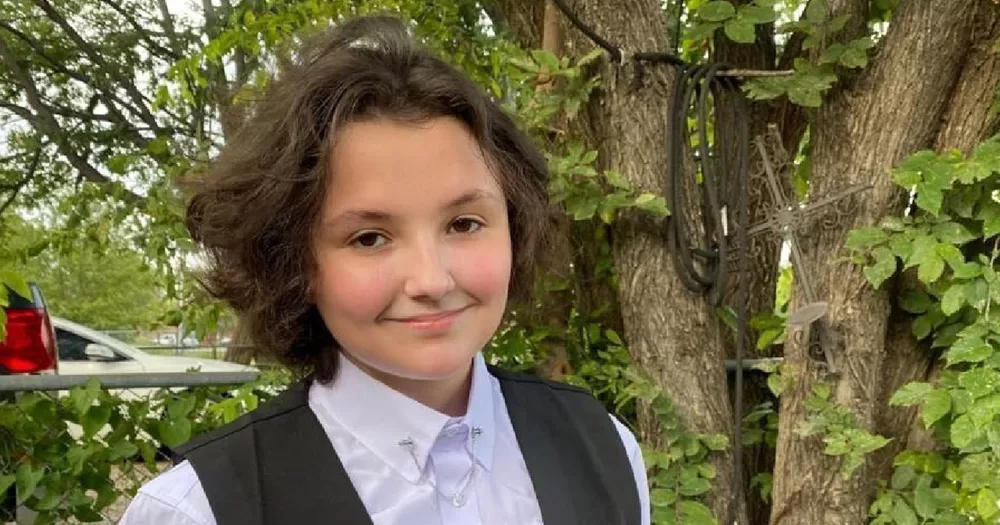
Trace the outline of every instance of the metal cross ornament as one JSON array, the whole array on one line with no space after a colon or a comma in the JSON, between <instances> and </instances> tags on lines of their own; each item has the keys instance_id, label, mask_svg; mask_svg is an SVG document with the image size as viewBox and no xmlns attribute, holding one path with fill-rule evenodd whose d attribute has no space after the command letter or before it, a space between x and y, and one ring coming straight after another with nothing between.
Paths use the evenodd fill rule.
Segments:
<instances>
[{"instance_id":1,"label":"metal cross ornament","mask_svg":"<svg viewBox=\"0 0 1000 525\"><path fill-rule=\"evenodd\" d=\"M800 204L787 197L778 178L776 166L785 167L789 165L782 143L780 134L775 127L771 126L767 137L758 136L755 141L766 177L767 187L776 208L768 219L749 227L747 231L747 238L766 232L772 232L782 237L789 247L790 257L795 269L795 280L800 284L806 303L788 314L787 324L802 327L801 336L817 344L824 357L829 373L837 374L832 353L837 344L838 335L824 321L829 305L817 297L813 279L804 259L796 230L806 224L807 217L829 213L838 203L848 202L847 197L872 188L871 184L851 186L831 194ZM774 151L774 159L768 152L768 142ZM810 329L814 327L819 328L815 332Z\"/></svg>"}]
</instances>

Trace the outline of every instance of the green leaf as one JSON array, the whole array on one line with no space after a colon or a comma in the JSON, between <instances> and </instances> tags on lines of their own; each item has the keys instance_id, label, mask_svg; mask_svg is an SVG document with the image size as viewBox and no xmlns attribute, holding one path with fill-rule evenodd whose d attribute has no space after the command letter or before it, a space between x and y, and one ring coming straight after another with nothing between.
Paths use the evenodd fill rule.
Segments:
<instances>
[{"instance_id":1,"label":"green leaf","mask_svg":"<svg viewBox=\"0 0 1000 525\"><path fill-rule=\"evenodd\" d=\"M44 468L33 469L32 466L26 463L21 463L16 470L16 479L17 501L18 505L30 497L34 496L35 491L39 483L45 474Z\"/></svg>"},{"instance_id":2,"label":"green leaf","mask_svg":"<svg viewBox=\"0 0 1000 525\"><path fill-rule=\"evenodd\" d=\"M956 283L949 287L942 298L941 307L942 312L946 315L949 316L959 311L964 306L965 300L965 286L959 283Z\"/></svg>"},{"instance_id":3,"label":"green leaf","mask_svg":"<svg viewBox=\"0 0 1000 525\"><path fill-rule=\"evenodd\" d=\"M839 60L840 64L848 68L862 68L866 66L868 62L867 50L874 47L874 41L868 37L864 37L848 43L844 52L840 55Z\"/></svg>"},{"instance_id":4,"label":"green leaf","mask_svg":"<svg viewBox=\"0 0 1000 525\"><path fill-rule=\"evenodd\" d=\"M805 16L807 21L813 24L820 24L828 19L829 11L827 0L811 0L806 7Z\"/></svg>"},{"instance_id":5,"label":"green leaf","mask_svg":"<svg viewBox=\"0 0 1000 525\"><path fill-rule=\"evenodd\" d=\"M74 408L78 416L83 417L89 409L100 396L100 388L96 379L91 379L85 387L77 387L70 390L70 398Z\"/></svg>"},{"instance_id":6,"label":"green leaf","mask_svg":"<svg viewBox=\"0 0 1000 525\"><path fill-rule=\"evenodd\" d=\"M804 73L791 77L788 83L788 96L790 101L798 105L806 107L818 107L822 104L823 98L823 94L832 87L837 78L836 75L820 73L811 72Z\"/></svg>"},{"instance_id":7,"label":"green leaf","mask_svg":"<svg viewBox=\"0 0 1000 525\"><path fill-rule=\"evenodd\" d=\"M698 477L683 477L681 484L678 489L678 491L681 495L690 497L693 496L697 496L706 493L711 489L711 485L708 480Z\"/></svg>"},{"instance_id":8,"label":"green leaf","mask_svg":"<svg viewBox=\"0 0 1000 525\"><path fill-rule=\"evenodd\" d=\"M929 336L934 327L935 319L930 313L919 317L913 321L911 328L913 334L918 340L922 340Z\"/></svg>"},{"instance_id":9,"label":"green leaf","mask_svg":"<svg viewBox=\"0 0 1000 525\"><path fill-rule=\"evenodd\" d=\"M538 63L550 73L559 70L559 59L551 52L546 50L536 49L531 52L531 53L536 62Z\"/></svg>"},{"instance_id":10,"label":"green leaf","mask_svg":"<svg viewBox=\"0 0 1000 525\"><path fill-rule=\"evenodd\" d=\"M898 301L899 306L905 311L912 314L921 314L926 313L933 303L929 295L921 289L908 289L899 296Z\"/></svg>"},{"instance_id":11,"label":"green leaf","mask_svg":"<svg viewBox=\"0 0 1000 525\"><path fill-rule=\"evenodd\" d=\"M105 163L109 170L117 174L125 174L131 161L131 157L124 155L115 155L106 161Z\"/></svg>"},{"instance_id":12,"label":"green leaf","mask_svg":"<svg viewBox=\"0 0 1000 525\"><path fill-rule=\"evenodd\" d=\"M192 427L190 420L186 419L178 419L174 420L158 421L158 428L161 440L167 447L176 447L188 441L191 437Z\"/></svg>"},{"instance_id":13,"label":"green leaf","mask_svg":"<svg viewBox=\"0 0 1000 525\"><path fill-rule=\"evenodd\" d=\"M873 287L878 288L897 271L896 256L887 248L882 246L875 249L873 253L875 260L874 264L864 269L863 272L866 278Z\"/></svg>"},{"instance_id":14,"label":"green leaf","mask_svg":"<svg viewBox=\"0 0 1000 525\"><path fill-rule=\"evenodd\" d=\"M745 84L748 97L757 100L766 100L776 98L787 93L789 82L787 78L779 78L764 77L760 78L755 78L751 79Z\"/></svg>"},{"instance_id":15,"label":"green leaf","mask_svg":"<svg viewBox=\"0 0 1000 525\"><path fill-rule=\"evenodd\" d=\"M938 501L930 487L931 477L924 475L920 479L915 488L913 497L914 505L918 515L922 518L929 518L935 515L938 507Z\"/></svg>"},{"instance_id":16,"label":"green leaf","mask_svg":"<svg viewBox=\"0 0 1000 525\"><path fill-rule=\"evenodd\" d=\"M736 10L730 2L719 0L707 2L697 12L700 18L706 21L713 22L723 22L735 16Z\"/></svg>"},{"instance_id":17,"label":"green leaf","mask_svg":"<svg viewBox=\"0 0 1000 525\"><path fill-rule=\"evenodd\" d=\"M887 233L880 228L874 227L863 227L849 232L846 243L847 248L860 250L869 248L887 241L888 237Z\"/></svg>"},{"instance_id":18,"label":"green leaf","mask_svg":"<svg viewBox=\"0 0 1000 525\"><path fill-rule=\"evenodd\" d=\"M0 270L0 282L6 285L23 298L31 298L32 294L27 280L18 273L11 270Z\"/></svg>"},{"instance_id":19,"label":"green leaf","mask_svg":"<svg viewBox=\"0 0 1000 525\"><path fill-rule=\"evenodd\" d=\"M668 507L673 505L677 499L677 494L673 491L660 488L657 488L650 491L650 502L653 507Z\"/></svg>"},{"instance_id":20,"label":"green leaf","mask_svg":"<svg viewBox=\"0 0 1000 525\"><path fill-rule=\"evenodd\" d=\"M905 385L894 393L889 402L890 406L912 406L922 402L933 389L932 385L928 383L918 382L910 382Z\"/></svg>"},{"instance_id":21,"label":"green leaf","mask_svg":"<svg viewBox=\"0 0 1000 525\"><path fill-rule=\"evenodd\" d=\"M665 217L670 214L664 198L646 193L640 196L636 201L637 207L642 210L650 212L659 217Z\"/></svg>"},{"instance_id":22,"label":"green leaf","mask_svg":"<svg viewBox=\"0 0 1000 525\"><path fill-rule=\"evenodd\" d=\"M992 347L980 338L974 337L965 337L960 339L946 352L946 356L949 366L959 363L966 362L979 362L983 361L993 353Z\"/></svg>"},{"instance_id":23,"label":"green leaf","mask_svg":"<svg viewBox=\"0 0 1000 525\"><path fill-rule=\"evenodd\" d=\"M725 23L724 30L726 35L733 41L738 43L751 44L756 41L755 27L753 23L744 19L736 18Z\"/></svg>"},{"instance_id":24,"label":"green leaf","mask_svg":"<svg viewBox=\"0 0 1000 525\"><path fill-rule=\"evenodd\" d=\"M677 509L681 515L680 523L687 525L716 525L717 521L712 512L707 506L699 502L691 500L682 500L677 504Z\"/></svg>"},{"instance_id":25,"label":"green leaf","mask_svg":"<svg viewBox=\"0 0 1000 525\"><path fill-rule=\"evenodd\" d=\"M896 500L892 512L892 516L896 525L918 525L918 519L912 508L901 498Z\"/></svg>"},{"instance_id":26,"label":"green leaf","mask_svg":"<svg viewBox=\"0 0 1000 525\"><path fill-rule=\"evenodd\" d=\"M773 22L777 19L777 12L773 6L757 5L752 4L743 6L739 9L738 16L753 24L763 24Z\"/></svg>"},{"instance_id":27,"label":"green leaf","mask_svg":"<svg viewBox=\"0 0 1000 525\"><path fill-rule=\"evenodd\" d=\"M684 39L699 42L711 38L714 33L722 24L715 22L705 23L694 24L685 32Z\"/></svg>"},{"instance_id":28,"label":"green leaf","mask_svg":"<svg viewBox=\"0 0 1000 525\"><path fill-rule=\"evenodd\" d=\"M758 350L764 350L778 342L785 333L783 327L778 329L769 329L761 332L756 345Z\"/></svg>"},{"instance_id":29,"label":"green leaf","mask_svg":"<svg viewBox=\"0 0 1000 525\"><path fill-rule=\"evenodd\" d=\"M896 490L903 490L909 487L910 484L916 476L915 470L912 465L903 465L896 468L891 479L891 487Z\"/></svg>"},{"instance_id":30,"label":"green leaf","mask_svg":"<svg viewBox=\"0 0 1000 525\"><path fill-rule=\"evenodd\" d=\"M962 266L965 262L965 258L960 249L956 245L945 243L940 243L935 247L935 251L939 257L940 257L953 268Z\"/></svg>"},{"instance_id":31,"label":"green leaf","mask_svg":"<svg viewBox=\"0 0 1000 525\"><path fill-rule=\"evenodd\" d=\"M844 44L834 43L829 46L823 53L820 58L820 64L828 64L840 62L841 57L848 48Z\"/></svg>"},{"instance_id":32,"label":"green leaf","mask_svg":"<svg viewBox=\"0 0 1000 525\"><path fill-rule=\"evenodd\" d=\"M868 53L864 50L851 47L847 47L839 57L838 61L842 66L853 69L860 68L864 68L868 62Z\"/></svg>"},{"instance_id":33,"label":"green leaf","mask_svg":"<svg viewBox=\"0 0 1000 525\"><path fill-rule=\"evenodd\" d=\"M917 206L935 216L939 215L943 200L943 194L941 189L928 185L921 184L917 186L917 196L915 200Z\"/></svg>"},{"instance_id":34,"label":"green leaf","mask_svg":"<svg viewBox=\"0 0 1000 525\"><path fill-rule=\"evenodd\" d=\"M512 57L507 59L508 62L518 68L523 70L527 72L535 73L539 72L540 68L535 62L519 57Z\"/></svg>"},{"instance_id":35,"label":"green leaf","mask_svg":"<svg viewBox=\"0 0 1000 525\"><path fill-rule=\"evenodd\" d=\"M630 190L631 186L627 180L621 174L621 173L614 170L606 170L604 173L604 177L614 188L625 190Z\"/></svg>"},{"instance_id":36,"label":"green leaf","mask_svg":"<svg viewBox=\"0 0 1000 525\"><path fill-rule=\"evenodd\" d=\"M702 438L702 442L710 451L723 451L729 449L729 440L725 435L719 434L715 434Z\"/></svg>"},{"instance_id":37,"label":"green leaf","mask_svg":"<svg viewBox=\"0 0 1000 525\"><path fill-rule=\"evenodd\" d=\"M920 264L923 264L931 259L940 257L937 253L937 248L938 242L936 238L929 235L918 235L913 241L913 249L910 253L910 257L906 261L906 268Z\"/></svg>"},{"instance_id":38,"label":"green leaf","mask_svg":"<svg viewBox=\"0 0 1000 525\"><path fill-rule=\"evenodd\" d=\"M983 367L977 367L961 373L958 379L960 386L968 391L975 398L980 398L993 393L1000 387L1000 373L994 369Z\"/></svg>"},{"instance_id":39,"label":"green leaf","mask_svg":"<svg viewBox=\"0 0 1000 525\"><path fill-rule=\"evenodd\" d=\"M13 473L8 475L0 475L0 494L6 494L8 489L15 483L17 477Z\"/></svg>"},{"instance_id":40,"label":"green leaf","mask_svg":"<svg viewBox=\"0 0 1000 525\"><path fill-rule=\"evenodd\" d=\"M980 278L965 285L965 301L973 307L980 311L984 311L989 294L989 285ZM969 262L966 266L973 267L978 271L979 265ZM976 275L972 275L974 278Z\"/></svg>"},{"instance_id":41,"label":"green leaf","mask_svg":"<svg viewBox=\"0 0 1000 525\"><path fill-rule=\"evenodd\" d=\"M928 257L921 262L918 269L918 279L927 284L937 281L941 276L945 267L945 261L935 253L933 255Z\"/></svg>"},{"instance_id":42,"label":"green leaf","mask_svg":"<svg viewBox=\"0 0 1000 525\"><path fill-rule=\"evenodd\" d=\"M948 221L937 224L933 227L933 233L941 242L957 245L962 245L976 238L969 230L959 223Z\"/></svg>"},{"instance_id":43,"label":"green leaf","mask_svg":"<svg viewBox=\"0 0 1000 525\"><path fill-rule=\"evenodd\" d=\"M992 237L1000 233L1000 205L991 201L989 204L985 205L977 216L977 219L983 221L983 237L988 238Z\"/></svg>"},{"instance_id":44,"label":"green leaf","mask_svg":"<svg viewBox=\"0 0 1000 525\"><path fill-rule=\"evenodd\" d=\"M988 487L979 490L976 499L976 508L981 517L988 520L994 517L1000 510L998 507L998 496Z\"/></svg>"},{"instance_id":45,"label":"green leaf","mask_svg":"<svg viewBox=\"0 0 1000 525\"><path fill-rule=\"evenodd\" d=\"M952 445L960 449L965 448L977 437L978 433L972 420L968 414L963 414L954 420L950 429L950 434Z\"/></svg>"},{"instance_id":46,"label":"green leaf","mask_svg":"<svg viewBox=\"0 0 1000 525\"><path fill-rule=\"evenodd\" d=\"M937 421L946 415L951 410L951 397L949 391L942 389L935 389L928 394L923 405L922 416L925 428L929 428Z\"/></svg>"},{"instance_id":47,"label":"green leaf","mask_svg":"<svg viewBox=\"0 0 1000 525\"><path fill-rule=\"evenodd\" d=\"M87 437L93 437L103 426L107 424L110 419L112 411L112 407L106 404L101 404L89 408L82 420L82 426Z\"/></svg>"},{"instance_id":48,"label":"green leaf","mask_svg":"<svg viewBox=\"0 0 1000 525\"><path fill-rule=\"evenodd\" d=\"M109 460L112 461L117 461L134 456L139 452L139 447L134 444L124 440L120 440L111 444L108 448Z\"/></svg>"}]
</instances>

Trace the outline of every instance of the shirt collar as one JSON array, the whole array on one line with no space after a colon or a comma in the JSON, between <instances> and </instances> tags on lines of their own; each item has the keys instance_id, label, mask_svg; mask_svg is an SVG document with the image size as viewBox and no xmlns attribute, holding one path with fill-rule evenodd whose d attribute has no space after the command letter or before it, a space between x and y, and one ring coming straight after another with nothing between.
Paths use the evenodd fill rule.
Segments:
<instances>
[{"instance_id":1,"label":"shirt collar","mask_svg":"<svg viewBox=\"0 0 1000 525\"><path fill-rule=\"evenodd\" d=\"M426 465L429 452L443 429L456 424L467 424L470 429L480 429L474 448L478 462L489 471L492 467L494 452L496 426L494 418L492 384L482 353L477 353L473 361L471 386L467 411L464 416L453 418L415 401L368 375L348 359L339 355L339 369L335 380L328 384L314 383L310 391L310 401L328 417L333 419L365 447L410 482L417 484ZM417 466L408 449L399 443L406 439L412 440Z\"/></svg>"}]
</instances>

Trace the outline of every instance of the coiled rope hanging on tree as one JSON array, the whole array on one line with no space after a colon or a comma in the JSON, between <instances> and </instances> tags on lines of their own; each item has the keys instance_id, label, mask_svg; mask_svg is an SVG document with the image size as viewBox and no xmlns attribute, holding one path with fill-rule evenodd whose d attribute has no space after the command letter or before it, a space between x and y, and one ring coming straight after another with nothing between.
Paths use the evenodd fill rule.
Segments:
<instances>
[{"instance_id":1,"label":"coiled rope hanging on tree","mask_svg":"<svg viewBox=\"0 0 1000 525\"><path fill-rule=\"evenodd\" d=\"M639 52L629 55L582 22L563 0L552 0L567 19L620 65L630 60L640 64L663 64L678 68L668 119L666 191L665 199L671 214L667 222L668 245L676 272L684 286L694 292L704 295L712 306L719 306L723 301L730 279L729 259L735 250L738 276L748 275L747 263L749 207L748 171L749 167L749 118L738 72L721 64L691 64L670 52ZM748 279L742 278L736 284L735 302L737 319L734 418L733 479L736 484L730 513L735 521L744 507L742 484L742 447L743 361L747 336ZM732 117L730 134L722 133L713 123L723 110ZM689 223L687 208L698 194L695 205L699 207L700 227ZM685 158L693 148L693 170L688 171ZM726 144L723 138L734 138L733 144ZM693 130L688 120L693 115Z\"/></svg>"}]
</instances>

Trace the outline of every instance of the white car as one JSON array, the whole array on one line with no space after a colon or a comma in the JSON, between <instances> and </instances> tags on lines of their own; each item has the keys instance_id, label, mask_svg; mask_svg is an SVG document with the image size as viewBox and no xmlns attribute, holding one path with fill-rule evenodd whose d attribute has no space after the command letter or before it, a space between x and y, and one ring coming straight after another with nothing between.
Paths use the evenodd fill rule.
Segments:
<instances>
[{"instance_id":1,"label":"white car","mask_svg":"<svg viewBox=\"0 0 1000 525\"><path fill-rule=\"evenodd\" d=\"M202 372L258 372L257 368L251 366L210 359L202 359L179 356L162 356L146 353L124 342L68 320L52 316L51 320L53 325L57 342L59 358L58 375L93 375L116 374L157 373L183 373L195 369Z\"/></svg>"}]
</instances>

